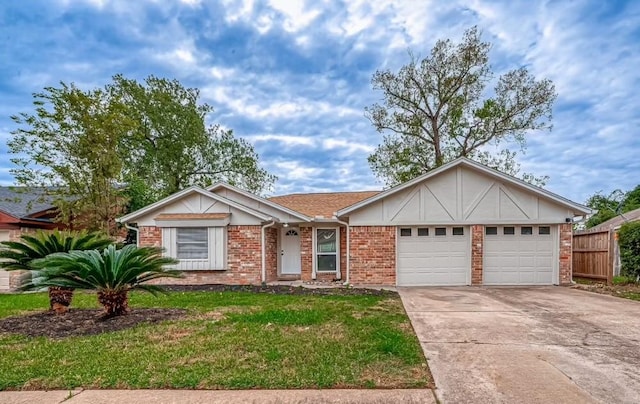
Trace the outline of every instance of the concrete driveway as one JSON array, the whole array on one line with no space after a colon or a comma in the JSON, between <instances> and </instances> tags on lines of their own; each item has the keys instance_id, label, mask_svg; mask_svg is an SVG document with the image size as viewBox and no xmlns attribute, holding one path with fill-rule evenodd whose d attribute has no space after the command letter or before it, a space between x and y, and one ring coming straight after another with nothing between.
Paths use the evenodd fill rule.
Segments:
<instances>
[{"instance_id":1,"label":"concrete driveway","mask_svg":"<svg viewBox=\"0 0 640 404\"><path fill-rule=\"evenodd\" d=\"M618 403L640 403L640 303L623 299L560 287L495 288L463 287L459 288L398 288L401 298L428 360L437 387L436 394L442 403L584 403L595 402Z\"/></svg>"}]
</instances>

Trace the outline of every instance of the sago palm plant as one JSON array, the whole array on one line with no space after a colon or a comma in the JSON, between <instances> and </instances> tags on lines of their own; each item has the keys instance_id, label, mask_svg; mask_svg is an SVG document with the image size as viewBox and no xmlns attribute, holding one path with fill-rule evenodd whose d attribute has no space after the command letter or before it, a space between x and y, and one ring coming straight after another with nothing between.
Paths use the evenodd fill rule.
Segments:
<instances>
[{"instance_id":1,"label":"sago palm plant","mask_svg":"<svg viewBox=\"0 0 640 404\"><path fill-rule=\"evenodd\" d=\"M111 240L100 234L94 233L61 231L55 230L46 232L40 231L32 235L26 234L21 236L20 241L5 241L0 243L0 268L7 270L22 270L33 271L32 262L54 253L68 252L74 250L85 250L102 249L111 244ZM50 309L60 312L66 311L71 302L73 295L73 289L62 287L51 286L49 290Z\"/></svg>"},{"instance_id":2,"label":"sago palm plant","mask_svg":"<svg viewBox=\"0 0 640 404\"><path fill-rule=\"evenodd\" d=\"M45 286L84 289L97 291L98 302L105 308L105 317L110 317L122 315L128 313L128 292L134 289L140 289L155 294L163 290L158 286L145 283L162 277L182 277L180 271L165 268L165 266L177 263L176 259L162 256L162 250L154 247L137 247L131 244L119 250L114 245L110 245L102 251L73 251L66 253L59 253L50 255L33 263L36 268L42 268L36 274L27 288Z\"/></svg>"}]
</instances>

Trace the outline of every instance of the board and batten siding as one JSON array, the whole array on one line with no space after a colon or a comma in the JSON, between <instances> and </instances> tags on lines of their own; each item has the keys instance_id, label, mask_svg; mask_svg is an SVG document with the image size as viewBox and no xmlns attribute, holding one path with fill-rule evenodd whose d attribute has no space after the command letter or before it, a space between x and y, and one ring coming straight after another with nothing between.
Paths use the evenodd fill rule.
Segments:
<instances>
[{"instance_id":1,"label":"board and batten siding","mask_svg":"<svg viewBox=\"0 0 640 404\"><path fill-rule=\"evenodd\" d=\"M171 267L181 270L222 270L226 269L226 248L227 242L226 231L226 227L208 227L208 259L183 259L176 265ZM162 243L165 250L165 255L171 257L177 257L177 247L176 236L177 232L176 228L162 228Z\"/></svg>"},{"instance_id":2,"label":"board and batten siding","mask_svg":"<svg viewBox=\"0 0 640 404\"><path fill-rule=\"evenodd\" d=\"M513 184L506 184L497 179L468 167L458 167L426 179L422 182L363 207L349 214L350 226L400 225L437 224L499 224L503 223L536 224L564 223L566 219L574 216L573 212L549 199Z\"/></svg>"}]
</instances>

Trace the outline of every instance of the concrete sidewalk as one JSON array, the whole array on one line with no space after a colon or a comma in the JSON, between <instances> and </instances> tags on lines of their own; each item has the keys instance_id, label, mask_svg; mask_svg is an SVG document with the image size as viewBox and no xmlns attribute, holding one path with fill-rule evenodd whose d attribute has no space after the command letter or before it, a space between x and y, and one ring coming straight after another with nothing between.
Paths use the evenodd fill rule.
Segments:
<instances>
[{"instance_id":1,"label":"concrete sidewalk","mask_svg":"<svg viewBox=\"0 0 640 404\"><path fill-rule=\"evenodd\" d=\"M349 403L353 404L366 403L374 403L383 404L392 402L414 404L435 404L436 401L432 390L426 389L396 390L345 390L206 390L85 390L63 391L18 391L0 392L0 403L7 404L26 404L30 403L47 404L56 404L64 402L66 404L94 404L145 403L161 404L170 403L191 404L210 403L214 404L223 403L287 404L302 403L308 404Z\"/></svg>"}]
</instances>

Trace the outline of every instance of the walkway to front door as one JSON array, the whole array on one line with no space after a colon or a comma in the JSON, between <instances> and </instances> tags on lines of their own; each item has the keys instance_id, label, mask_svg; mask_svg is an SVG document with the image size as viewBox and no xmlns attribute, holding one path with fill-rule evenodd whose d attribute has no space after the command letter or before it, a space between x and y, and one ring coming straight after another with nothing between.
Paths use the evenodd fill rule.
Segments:
<instances>
[{"instance_id":1,"label":"walkway to front door","mask_svg":"<svg viewBox=\"0 0 640 404\"><path fill-rule=\"evenodd\" d=\"M301 275L301 270L300 243L299 228L292 228L286 227L281 229L281 275Z\"/></svg>"}]
</instances>

